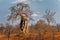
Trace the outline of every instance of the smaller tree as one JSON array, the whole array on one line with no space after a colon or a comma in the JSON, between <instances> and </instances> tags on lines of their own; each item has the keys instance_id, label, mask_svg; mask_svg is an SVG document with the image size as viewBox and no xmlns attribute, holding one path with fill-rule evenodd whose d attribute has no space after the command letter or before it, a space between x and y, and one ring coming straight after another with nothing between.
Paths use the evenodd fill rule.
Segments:
<instances>
[{"instance_id":1,"label":"smaller tree","mask_svg":"<svg viewBox=\"0 0 60 40\"><path fill-rule=\"evenodd\" d=\"M51 12L50 10L46 10L45 12L46 14L42 17L45 18L47 20L48 24L49 26L51 22L55 22L54 17L53 16L57 13L55 12Z\"/></svg>"},{"instance_id":2,"label":"smaller tree","mask_svg":"<svg viewBox=\"0 0 60 40\"><path fill-rule=\"evenodd\" d=\"M60 31L60 29L59 31L60 27L60 24L57 24L57 29L59 33Z\"/></svg>"},{"instance_id":3,"label":"smaller tree","mask_svg":"<svg viewBox=\"0 0 60 40\"><path fill-rule=\"evenodd\" d=\"M4 32L5 27L4 26L3 24L0 24L0 34L3 34Z\"/></svg>"},{"instance_id":4,"label":"smaller tree","mask_svg":"<svg viewBox=\"0 0 60 40\"><path fill-rule=\"evenodd\" d=\"M9 40L10 36L10 35L12 32L12 27L8 22L6 25L5 31L5 35L7 35L8 39Z\"/></svg>"}]
</instances>

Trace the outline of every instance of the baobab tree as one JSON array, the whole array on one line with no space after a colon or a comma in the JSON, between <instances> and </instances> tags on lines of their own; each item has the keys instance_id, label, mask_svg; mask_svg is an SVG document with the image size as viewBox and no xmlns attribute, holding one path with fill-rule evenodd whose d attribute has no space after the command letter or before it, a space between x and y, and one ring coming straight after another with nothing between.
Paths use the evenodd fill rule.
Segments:
<instances>
[{"instance_id":1,"label":"baobab tree","mask_svg":"<svg viewBox=\"0 0 60 40\"><path fill-rule=\"evenodd\" d=\"M45 13L47 14L43 15L43 19L44 17L47 21L49 26L51 22L55 22L54 16L56 12L51 12L50 10L46 10Z\"/></svg>"},{"instance_id":2,"label":"baobab tree","mask_svg":"<svg viewBox=\"0 0 60 40\"><path fill-rule=\"evenodd\" d=\"M47 20L48 24L49 26L51 22L55 22L54 15L57 13L55 12L51 12L50 10L46 10L45 13L47 14L42 17L45 18ZM56 39L54 37L54 32L52 31L53 32L52 39L52 40Z\"/></svg>"},{"instance_id":3,"label":"baobab tree","mask_svg":"<svg viewBox=\"0 0 60 40\"><path fill-rule=\"evenodd\" d=\"M12 26L8 23L6 23L5 32L4 34L7 35L8 39L9 40L10 40L10 35L12 32Z\"/></svg>"},{"instance_id":4,"label":"baobab tree","mask_svg":"<svg viewBox=\"0 0 60 40\"><path fill-rule=\"evenodd\" d=\"M17 4L14 6L13 6L10 8L11 12L10 17L9 15L8 20L13 20L13 21L17 19L17 17L20 17L21 20L20 25L20 32L24 32L24 33L28 32L28 27L27 29L29 20L33 20L31 17L32 13L33 13L28 5L28 4L23 3L19 3Z\"/></svg>"}]
</instances>

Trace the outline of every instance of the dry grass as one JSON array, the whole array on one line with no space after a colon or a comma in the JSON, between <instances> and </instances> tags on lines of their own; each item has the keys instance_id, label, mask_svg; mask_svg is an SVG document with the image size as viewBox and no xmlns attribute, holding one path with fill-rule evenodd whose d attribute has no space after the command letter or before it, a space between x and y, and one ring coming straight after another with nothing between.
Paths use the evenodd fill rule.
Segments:
<instances>
[{"instance_id":1,"label":"dry grass","mask_svg":"<svg viewBox=\"0 0 60 40\"><path fill-rule=\"evenodd\" d=\"M53 40L53 33L49 32L45 32L47 33L43 33L42 36L40 36L36 33L31 33L24 35L25 34L21 35L22 34L19 35L15 34L11 34L9 40L40 40L40 39L43 40ZM55 32L54 35L54 40L60 40L60 32ZM0 40L8 40L8 37L5 35L0 35ZM41 38L42 38L43 39L41 39Z\"/></svg>"}]
</instances>

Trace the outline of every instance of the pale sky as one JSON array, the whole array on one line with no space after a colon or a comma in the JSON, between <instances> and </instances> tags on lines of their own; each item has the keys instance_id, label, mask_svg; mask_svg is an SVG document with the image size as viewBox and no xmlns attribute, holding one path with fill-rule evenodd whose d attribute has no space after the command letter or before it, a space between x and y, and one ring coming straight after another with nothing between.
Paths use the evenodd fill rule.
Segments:
<instances>
[{"instance_id":1,"label":"pale sky","mask_svg":"<svg viewBox=\"0 0 60 40\"><path fill-rule=\"evenodd\" d=\"M29 4L29 6L30 6L32 11L35 11L33 12L37 14L33 14L35 16L31 16L35 19L35 22L40 19L41 19L41 17L46 13L44 13L46 9L50 9L51 11L55 11L56 13L54 17L57 23L60 23L60 0L0 0L0 23L6 23L7 19L6 15L7 16L10 12L9 9L11 6L17 4L15 3L23 2Z\"/></svg>"}]
</instances>

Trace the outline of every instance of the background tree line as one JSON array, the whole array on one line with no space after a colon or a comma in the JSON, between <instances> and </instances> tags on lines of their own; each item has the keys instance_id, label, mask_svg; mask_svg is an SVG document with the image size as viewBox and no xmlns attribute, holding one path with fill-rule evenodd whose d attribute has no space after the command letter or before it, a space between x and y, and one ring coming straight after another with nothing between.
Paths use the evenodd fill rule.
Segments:
<instances>
[{"instance_id":1,"label":"background tree line","mask_svg":"<svg viewBox=\"0 0 60 40\"><path fill-rule=\"evenodd\" d=\"M34 25L29 26L29 32L37 32L38 34L39 30L41 32L60 32L60 24L53 25L49 25L43 20L41 19ZM18 24L14 25L8 24L2 25L4 24L0 24L0 34L7 34L8 32L8 30L11 34L16 33L20 32L19 31L19 25Z\"/></svg>"}]
</instances>

